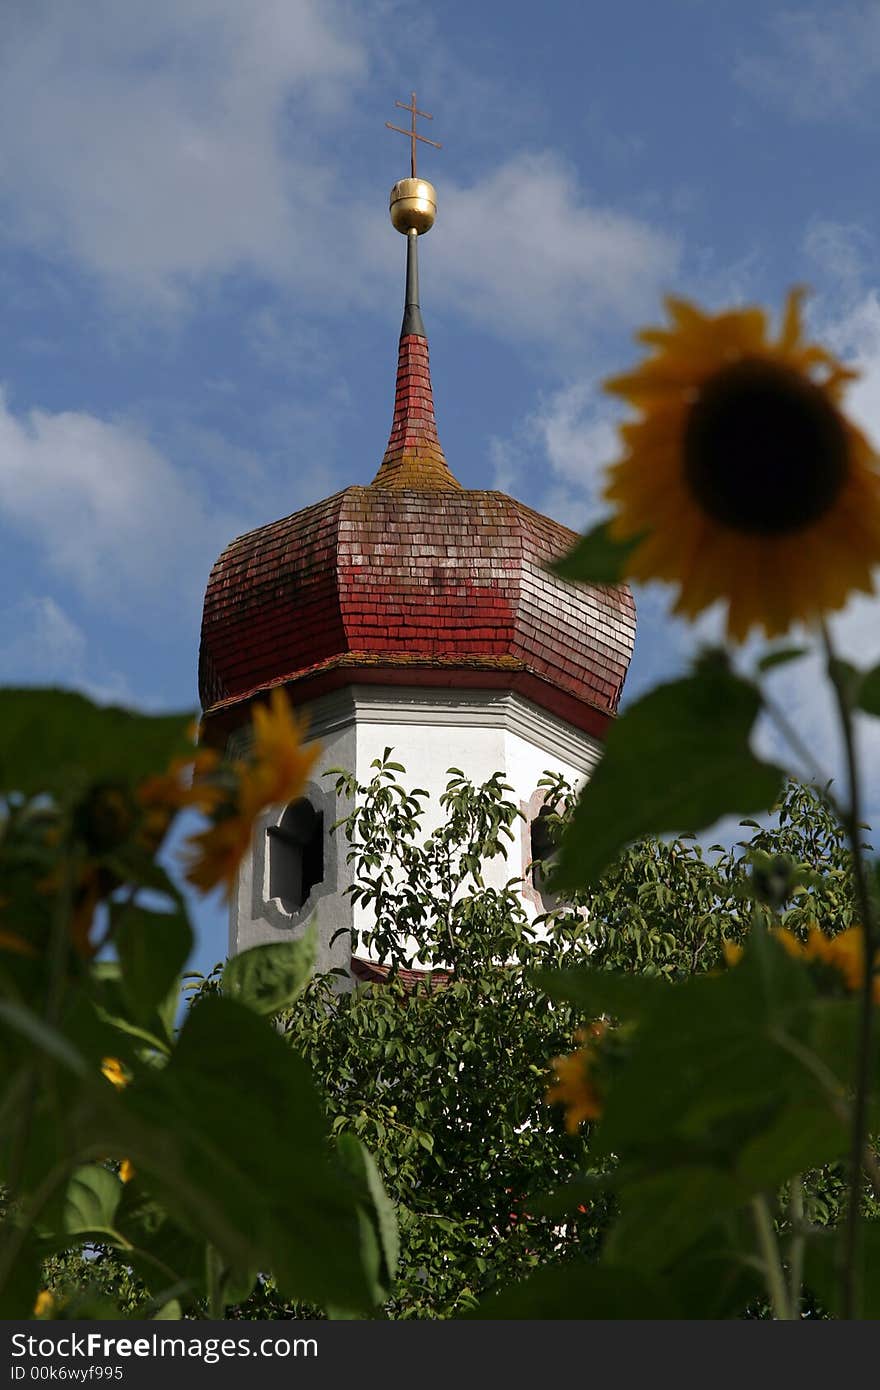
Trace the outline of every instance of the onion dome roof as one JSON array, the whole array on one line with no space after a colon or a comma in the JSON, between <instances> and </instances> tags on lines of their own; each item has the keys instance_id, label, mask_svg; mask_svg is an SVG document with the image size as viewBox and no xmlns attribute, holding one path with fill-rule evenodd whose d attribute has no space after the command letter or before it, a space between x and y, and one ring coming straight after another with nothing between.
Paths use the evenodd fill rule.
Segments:
<instances>
[{"instance_id":1,"label":"onion dome roof","mask_svg":"<svg viewBox=\"0 0 880 1390\"><path fill-rule=\"evenodd\" d=\"M571 584L548 572L545 565L572 547L576 534L502 493L454 488L391 488L355 487L235 540L214 564L205 600L200 667L200 694L208 719L230 728L245 714L239 708L272 686L283 682L297 705L344 685L370 683L511 689L577 726L600 736L617 706L634 642L635 609L627 587Z\"/></svg>"},{"instance_id":2,"label":"onion dome roof","mask_svg":"<svg viewBox=\"0 0 880 1390\"><path fill-rule=\"evenodd\" d=\"M217 741L247 719L249 703L277 684L284 685L294 703L300 706L342 686L371 684L508 690L518 693L575 726L601 738L617 707L635 639L635 606L627 586L596 586L566 582L547 570L577 540L576 533L496 490L465 490L450 471L437 435L426 338L419 305L417 247L420 224L407 227L407 292L399 349L394 412L388 446L371 486L352 486L325 500L235 539L217 560L210 574L203 612L199 680L207 737Z\"/></svg>"}]
</instances>

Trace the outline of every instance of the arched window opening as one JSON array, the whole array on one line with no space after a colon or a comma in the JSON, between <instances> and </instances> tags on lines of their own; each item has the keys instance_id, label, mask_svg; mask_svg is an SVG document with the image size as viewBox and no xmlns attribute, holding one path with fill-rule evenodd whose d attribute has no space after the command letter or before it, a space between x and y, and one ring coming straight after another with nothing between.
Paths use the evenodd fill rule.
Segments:
<instances>
[{"instance_id":1,"label":"arched window opening","mask_svg":"<svg viewBox=\"0 0 880 1390\"><path fill-rule=\"evenodd\" d=\"M530 852L532 863L531 875L533 884L536 890L543 895L546 891L546 875L541 864L548 866L556 851L556 844L551 832L549 820L553 809L549 806L543 806L532 820L530 826Z\"/></svg>"},{"instance_id":2,"label":"arched window opening","mask_svg":"<svg viewBox=\"0 0 880 1390\"><path fill-rule=\"evenodd\" d=\"M300 798L289 805L284 812L278 825L269 827L267 833L269 840L269 897L280 900L285 910L292 913L300 910L306 903L313 888L324 879L324 817L307 798Z\"/></svg>"}]
</instances>

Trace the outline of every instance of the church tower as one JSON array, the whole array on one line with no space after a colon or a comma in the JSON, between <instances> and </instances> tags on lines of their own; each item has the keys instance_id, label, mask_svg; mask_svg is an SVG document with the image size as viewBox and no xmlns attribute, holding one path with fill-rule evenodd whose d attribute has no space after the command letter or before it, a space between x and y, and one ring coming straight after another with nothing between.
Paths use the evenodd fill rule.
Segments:
<instances>
[{"instance_id":1,"label":"church tower","mask_svg":"<svg viewBox=\"0 0 880 1390\"><path fill-rule=\"evenodd\" d=\"M344 839L330 828L351 806L337 803L330 768L343 766L363 782L388 746L407 771L406 783L426 788L434 812L453 765L478 784L500 771L524 814L520 842L486 866L485 882L498 887L518 875L529 915L545 910L525 868L533 857L531 828L541 808L540 778L550 769L579 784L589 777L616 711L635 638L635 608L628 588L565 582L547 568L577 540L575 533L496 490L465 490L453 475L439 442L419 290L418 243L436 221L436 190L416 174L416 141L435 144L416 132L415 93L410 111L411 173L391 189L390 220L406 240L406 286L390 437L375 478L233 540L215 563L208 582L202 622L199 681L207 739L221 748L247 737L252 705L280 685L309 719L309 737L322 745L311 782L296 804L274 807L258 825L231 902L229 953L302 931L316 912L320 932L319 969L338 966L368 978L370 963L352 961L347 930L359 922L346 889L351 880Z\"/></svg>"}]
</instances>

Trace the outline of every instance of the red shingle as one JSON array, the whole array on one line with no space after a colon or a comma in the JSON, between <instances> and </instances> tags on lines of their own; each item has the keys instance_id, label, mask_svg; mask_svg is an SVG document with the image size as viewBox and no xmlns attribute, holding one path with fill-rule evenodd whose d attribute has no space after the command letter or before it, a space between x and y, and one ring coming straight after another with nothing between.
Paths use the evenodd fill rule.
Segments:
<instances>
[{"instance_id":1,"label":"red shingle","mask_svg":"<svg viewBox=\"0 0 880 1390\"><path fill-rule=\"evenodd\" d=\"M285 683L298 704L349 681L514 689L578 726L600 735L617 706L633 647L636 611L628 587L572 585L551 574L546 567L574 544L576 534L497 491L465 491L449 471L436 431L426 338L409 333L400 339L392 430L382 464L371 488L351 487L318 504L239 538L224 551L211 572L204 605L199 671L201 702L217 731L247 717L247 704L273 685Z\"/></svg>"},{"instance_id":2,"label":"red shingle","mask_svg":"<svg viewBox=\"0 0 880 1390\"><path fill-rule=\"evenodd\" d=\"M200 693L205 709L242 700L284 678L291 682L328 664L357 666L371 655L389 667L420 661L409 670L414 684L425 659L453 670L476 662L484 671L503 658L537 677L548 708L558 708L554 690L609 716L615 711L633 647L636 611L627 587L574 585L551 575L545 566L572 546L576 534L499 492L427 488L418 490L352 487L310 508L237 539L219 558L209 579L202 626Z\"/></svg>"}]
</instances>

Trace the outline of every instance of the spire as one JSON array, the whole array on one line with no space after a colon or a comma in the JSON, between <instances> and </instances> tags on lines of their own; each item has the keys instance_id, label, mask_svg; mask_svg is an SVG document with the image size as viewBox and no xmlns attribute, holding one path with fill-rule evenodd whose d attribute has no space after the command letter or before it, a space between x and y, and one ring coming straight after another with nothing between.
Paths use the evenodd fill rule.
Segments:
<instances>
[{"instance_id":1,"label":"spire","mask_svg":"<svg viewBox=\"0 0 880 1390\"><path fill-rule=\"evenodd\" d=\"M460 485L450 471L437 435L429 364L428 345L419 302L418 237L432 228L436 215L436 194L432 184L416 177L416 142L421 141L440 149L438 144L417 133L416 116L433 117L418 110L414 92L410 106L398 101L396 105L412 112L411 130L405 130L386 122L389 128L408 136L411 142L411 177L400 180L391 190L390 213L394 227L407 237L407 255L405 305L400 337L394 412L390 436L382 463L372 485L377 488L460 489Z\"/></svg>"}]
</instances>

